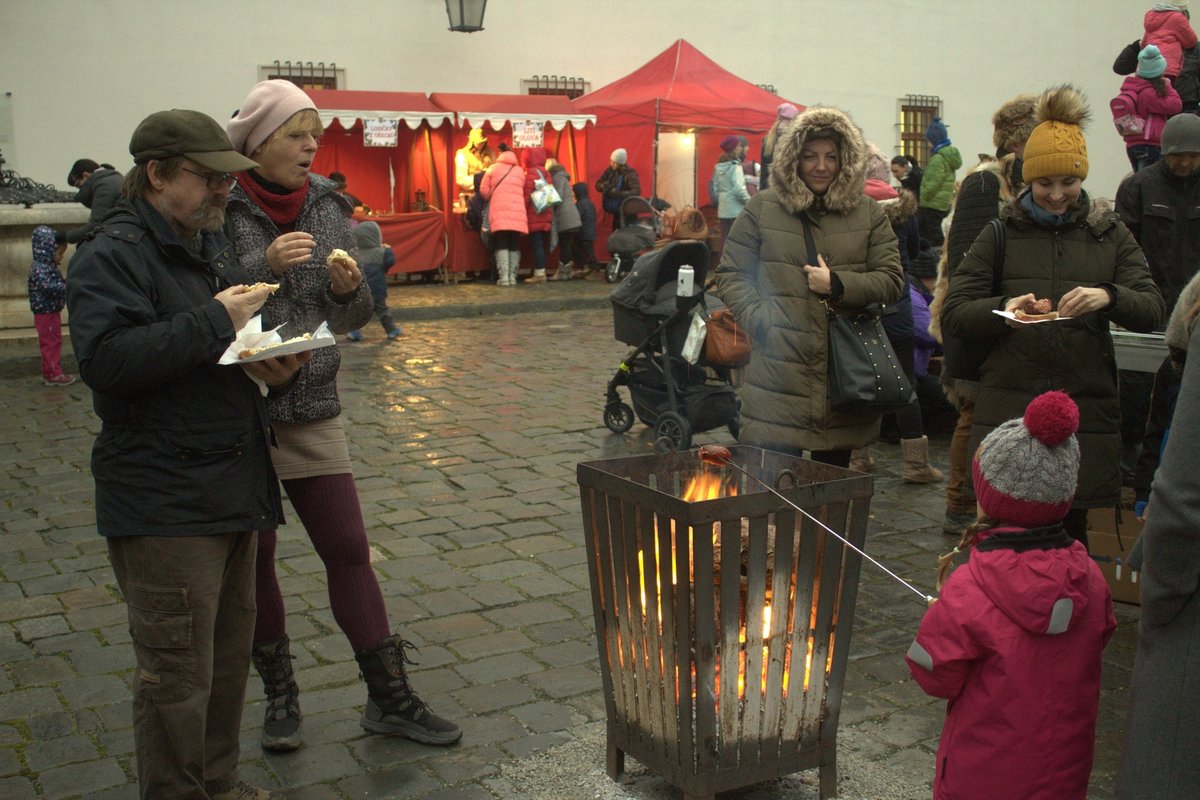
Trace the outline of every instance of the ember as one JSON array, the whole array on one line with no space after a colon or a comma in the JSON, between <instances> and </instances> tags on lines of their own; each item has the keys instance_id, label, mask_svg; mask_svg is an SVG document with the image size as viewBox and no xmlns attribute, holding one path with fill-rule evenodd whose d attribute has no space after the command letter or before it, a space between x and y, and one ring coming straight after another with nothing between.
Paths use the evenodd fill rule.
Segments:
<instances>
[{"instance_id":1,"label":"ember","mask_svg":"<svg viewBox=\"0 0 1200 800\"><path fill-rule=\"evenodd\" d=\"M861 547L871 492L871 479L848 471L747 447L736 447L721 468L688 452L580 464L578 471L609 726L608 772L618 778L626 752L680 786L691 800L815 766L819 766L822 798L836 793L836 732L847 646L861 556L787 503L791 501ZM756 485L758 479L777 486L790 477L791 486L779 489L786 502Z\"/></svg>"}]
</instances>

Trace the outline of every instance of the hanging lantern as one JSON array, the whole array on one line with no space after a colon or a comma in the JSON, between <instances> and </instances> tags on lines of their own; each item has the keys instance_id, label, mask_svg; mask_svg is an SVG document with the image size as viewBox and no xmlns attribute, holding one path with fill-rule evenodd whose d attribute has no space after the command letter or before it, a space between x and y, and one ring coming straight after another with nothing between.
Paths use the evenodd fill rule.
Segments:
<instances>
[{"instance_id":1,"label":"hanging lantern","mask_svg":"<svg viewBox=\"0 0 1200 800\"><path fill-rule=\"evenodd\" d=\"M483 21L487 0L446 0L446 6L450 25L448 30L459 32L474 32L483 30Z\"/></svg>"}]
</instances>

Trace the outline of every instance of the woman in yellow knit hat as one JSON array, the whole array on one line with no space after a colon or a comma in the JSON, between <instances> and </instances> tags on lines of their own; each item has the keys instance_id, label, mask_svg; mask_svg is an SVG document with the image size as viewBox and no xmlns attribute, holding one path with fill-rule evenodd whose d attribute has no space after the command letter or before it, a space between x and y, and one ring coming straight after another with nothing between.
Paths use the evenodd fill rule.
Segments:
<instances>
[{"instance_id":1,"label":"woman in yellow knit hat","mask_svg":"<svg viewBox=\"0 0 1200 800\"><path fill-rule=\"evenodd\" d=\"M1090 115L1084 97L1070 85L1045 90L1036 103L1036 126L1025 144L1023 174L1028 187L1005 207L998 222L984 228L953 275L942 312L942 330L961 339L985 339L993 344L982 366L969 449L972 453L986 434L1009 418L1019 417L1032 398L1055 388L1067 391L1079 406L1081 465L1074 505L1063 522L1070 534L1086 544L1086 509L1113 506L1119 501L1120 414L1114 351L1109 329L1110 321L1136 332L1149 332L1160 326L1165 314L1162 297L1152 280L1137 242L1113 212L1093 207L1082 185L1088 174L1088 154L1083 128ZM1059 318L1040 322L1014 321L992 312L1013 313L1032 300L1049 300Z\"/></svg>"}]
</instances>

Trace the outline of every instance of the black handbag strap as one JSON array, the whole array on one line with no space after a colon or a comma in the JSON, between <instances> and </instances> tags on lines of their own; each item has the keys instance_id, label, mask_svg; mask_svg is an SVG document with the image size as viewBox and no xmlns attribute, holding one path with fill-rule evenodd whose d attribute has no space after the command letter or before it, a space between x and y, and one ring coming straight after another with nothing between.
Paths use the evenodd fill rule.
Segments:
<instances>
[{"instance_id":1,"label":"black handbag strap","mask_svg":"<svg viewBox=\"0 0 1200 800\"><path fill-rule=\"evenodd\" d=\"M808 222L802 215L801 220L806 246L806 263L810 265L817 265L818 256L814 237Z\"/></svg>"},{"instance_id":2,"label":"black handbag strap","mask_svg":"<svg viewBox=\"0 0 1200 800\"><path fill-rule=\"evenodd\" d=\"M1006 254L1006 231L1002 219L996 218L989 221L995 235L995 249L993 263L993 296L999 295L1001 290L1001 280Z\"/></svg>"}]
</instances>

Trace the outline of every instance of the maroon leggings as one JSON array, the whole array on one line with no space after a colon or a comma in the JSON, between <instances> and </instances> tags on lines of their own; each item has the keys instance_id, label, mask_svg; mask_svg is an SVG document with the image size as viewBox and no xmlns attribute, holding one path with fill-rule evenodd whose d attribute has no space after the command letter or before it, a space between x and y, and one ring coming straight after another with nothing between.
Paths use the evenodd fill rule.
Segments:
<instances>
[{"instance_id":1,"label":"maroon leggings","mask_svg":"<svg viewBox=\"0 0 1200 800\"><path fill-rule=\"evenodd\" d=\"M356 654L390 636L390 631L382 594L370 563L368 542L352 475L348 473L282 481L283 486L315 549L325 566L332 613ZM257 615L254 637L255 645L276 640L286 634L285 609L275 570L276 530L259 531L256 569Z\"/></svg>"}]
</instances>

